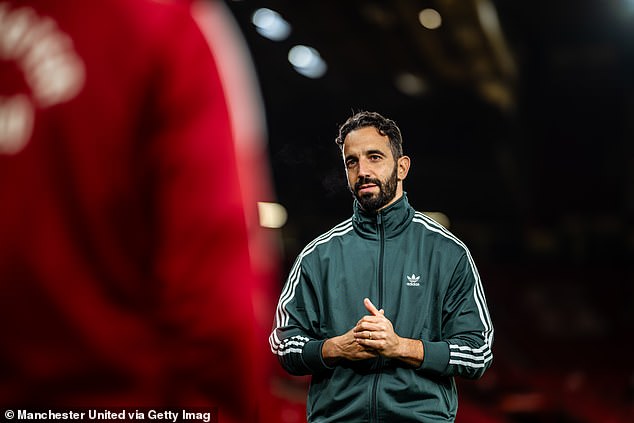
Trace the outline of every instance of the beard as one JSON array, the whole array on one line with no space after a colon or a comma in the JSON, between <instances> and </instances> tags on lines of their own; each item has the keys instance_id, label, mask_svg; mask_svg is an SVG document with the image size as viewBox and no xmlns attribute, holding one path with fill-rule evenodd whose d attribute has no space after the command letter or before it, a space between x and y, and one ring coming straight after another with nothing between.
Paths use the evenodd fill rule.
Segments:
<instances>
[{"instance_id":1,"label":"beard","mask_svg":"<svg viewBox=\"0 0 634 423\"><path fill-rule=\"evenodd\" d=\"M398 181L397 170L397 166L395 165L392 173L386 180L382 181L372 178L360 178L351 189L353 195L365 211L372 212L376 212L390 202L396 195ZM365 184L375 184L379 189L379 193L367 193L360 195L358 192L360 187Z\"/></svg>"}]
</instances>

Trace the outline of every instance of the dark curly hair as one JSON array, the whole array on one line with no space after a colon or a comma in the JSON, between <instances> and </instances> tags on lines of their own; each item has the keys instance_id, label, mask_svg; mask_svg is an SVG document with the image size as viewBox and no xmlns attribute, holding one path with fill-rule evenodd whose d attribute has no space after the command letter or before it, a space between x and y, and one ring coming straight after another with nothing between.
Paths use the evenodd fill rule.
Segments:
<instances>
[{"instance_id":1,"label":"dark curly hair","mask_svg":"<svg viewBox=\"0 0 634 423\"><path fill-rule=\"evenodd\" d=\"M400 130L394 121L384 117L377 112L361 111L348 118L344 124L340 126L338 135L335 142L343 152L344 141L347 135L351 132L358 129L366 127L375 127L381 135L388 137L392 153L395 159L397 159L403 156L402 137Z\"/></svg>"}]
</instances>

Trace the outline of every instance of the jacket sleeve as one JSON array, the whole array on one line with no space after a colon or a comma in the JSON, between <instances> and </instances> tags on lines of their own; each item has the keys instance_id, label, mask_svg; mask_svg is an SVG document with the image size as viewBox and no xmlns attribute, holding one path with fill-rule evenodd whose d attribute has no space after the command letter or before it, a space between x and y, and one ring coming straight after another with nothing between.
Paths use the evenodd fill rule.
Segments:
<instances>
[{"instance_id":1,"label":"jacket sleeve","mask_svg":"<svg viewBox=\"0 0 634 423\"><path fill-rule=\"evenodd\" d=\"M283 368L292 375L303 375L319 373L330 368L324 363L321 353L322 345L325 340L319 336L319 319L317 290L308 270L302 252L295 262L280 296L274 319L273 330L269 338L271 350L277 357Z\"/></svg>"},{"instance_id":2,"label":"jacket sleeve","mask_svg":"<svg viewBox=\"0 0 634 423\"><path fill-rule=\"evenodd\" d=\"M460 258L452 274L443 304L442 310L442 339L438 341L423 340L424 352L424 358L420 370L431 371L442 375L459 376L471 379L478 379L492 363L492 355L493 329L486 302L483 289L478 272L469 252L465 250L465 254Z\"/></svg>"}]
</instances>

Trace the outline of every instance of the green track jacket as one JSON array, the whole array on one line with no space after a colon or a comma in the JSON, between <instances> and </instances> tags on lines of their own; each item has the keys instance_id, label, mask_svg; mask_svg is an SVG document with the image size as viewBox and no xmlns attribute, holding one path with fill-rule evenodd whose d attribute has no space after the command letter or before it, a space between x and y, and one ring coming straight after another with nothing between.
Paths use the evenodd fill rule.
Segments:
<instances>
[{"instance_id":1,"label":"green track jacket","mask_svg":"<svg viewBox=\"0 0 634 423\"><path fill-rule=\"evenodd\" d=\"M312 375L307 404L308 422L452 422L457 413L457 393L453 376L478 379L491 364L493 331L481 281L472 257L464 244L435 221L413 209L404 194L398 201L376 214L366 214L355 200L353 216L309 243L296 259L279 300L270 341L272 350L287 371L295 375ZM424 360L418 369L397 361L381 357L362 361L340 361L333 369L327 366L320 355L324 339L343 334L355 326L361 317L368 314L363 305L363 297L368 297L378 308L382 308L399 336L423 340Z\"/></svg>"}]
</instances>

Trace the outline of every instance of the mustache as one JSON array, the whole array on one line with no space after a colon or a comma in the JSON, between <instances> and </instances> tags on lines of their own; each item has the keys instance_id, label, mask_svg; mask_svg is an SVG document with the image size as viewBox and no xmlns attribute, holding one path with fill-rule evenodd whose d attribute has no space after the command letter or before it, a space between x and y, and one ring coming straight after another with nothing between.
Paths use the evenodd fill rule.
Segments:
<instances>
[{"instance_id":1,"label":"mustache","mask_svg":"<svg viewBox=\"0 0 634 423\"><path fill-rule=\"evenodd\" d=\"M359 190L362 185L369 184L374 184L378 186L380 188L382 188L382 184L380 180L373 178L366 177L362 177L355 183L354 188L355 192Z\"/></svg>"}]
</instances>

